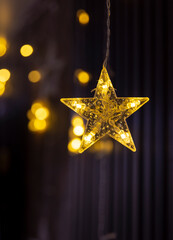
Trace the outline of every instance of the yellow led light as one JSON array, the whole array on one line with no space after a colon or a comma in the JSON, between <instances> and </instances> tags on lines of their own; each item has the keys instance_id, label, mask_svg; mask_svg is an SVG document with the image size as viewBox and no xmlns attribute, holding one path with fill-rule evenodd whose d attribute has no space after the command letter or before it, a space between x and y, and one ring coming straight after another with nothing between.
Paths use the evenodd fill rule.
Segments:
<instances>
[{"instance_id":1,"label":"yellow led light","mask_svg":"<svg viewBox=\"0 0 173 240\"><path fill-rule=\"evenodd\" d=\"M126 119L130 116L147 102L150 100L146 97L117 97L109 76L105 67L103 67L93 98L66 98L60 99L63 103L81 116L87 120L86 130L83 136L80 148L78 152L81 153L91 146L96 142L107 134L111 137L119 142L131 150L135 152L136 150L132 137L127 124ZM81 108L76 107L77 105L81 105Z\"/></svg>"},{"instance_id":2,"label":"yellow led light","mask_svg":"<svg viewBox=\"0 0 173 240\"><path fill-rule=\"evenodd\" d=\"M92 132L88 133L90 134L84 136L83 139L85 142L91 142L92 139L95 134Z\"/></svg>"},{"instance_id":3,"label":"yellow led light","mask_svg":"<svg viewBox=\"0 0 173 240\"><path fill-rule=\"evenodd\" d=\"M131 107L135 107L137 105L134 103L135 102L131 103Z\"/></svg>"},{"instance_id":4,"label":"yellow led light","mask_svg":"<svg viewBox=\"0 0 173 240\"><path fill-rule=\"evenodd\" d=\"M7 69L0 69L0 82L4 82L8 81L11 75L9 70Z\"/></svg>"},{"instance_id":5,"label":"yellow led light","mask_svg":"<svg viewBox=\"0 0 173 240\"><path fill-rule=\"evenodd\" d=\"M73 129L73 133L77 136L82 136L84 132L84 127L82 126L75 126Z\"/></svg>"},{"instance_id":6,"label":"yellow led light","mask_svg":"<svg viewBox=\"0 0 173 240\"><path fill-rule=\"evenodd\" d=\"M20 50L21 55L24 57L29 57L33 52L33 47L31 45L27 44L25 45L23 45Z\"/></svg>"},{"instance_id":7,"label":"yellow led light","mask_svg":"<svg viewBox=\"0 0 173 240\"><path fill-rule=\"evenodd\" d=\"M41 77L41 73L39 71L33 70L35 71L31 71L28 75L28 78L30 82L35 83L39 81L40 81Z\"/></svg>"},{"instance_id":8,"label":"yellow led light","mask_svg":"<svg viewBox=\"0 0 173 240\"><path fill-rule=\"evenodd\" d=\"M36 102L32 104L31 109L32 113L35 115L36 110L42 107L42 104L40 102Z\"/></svg>"},{"instance_id":9,"label":"yellow led light","mask_svg":"<svg viewBox=\"0 0 173 240\"><path fill-rule=\"evenodd\" d=\"M83 126L83 119L81 117L75 116L74 116L71 121L72 125L75 126L79 126L77 125L82 126Z\"/></svg>"},{"instance_id":10,"label":"yellow led light","mask_svg":"<svg viewBox=\"0 0 173 240\"><path fill-rule=\"evenodd\" d=\"M39 107L41 108L36 109L35 113L35 117L40 120L42 120L46 119L49 115L49 110L48 109L44 107Z\"/></svg>"},{"instance_id":11,"label":"yellow led light","mask_svg":"<svg viewBox=\"0 0 173 240\"><path fill-rule=\"evenodd\" d=\"M2 37L0 37L0 57L4 56L7 50L7 43L6 38Z\"/></svg>"},{"instance_id":12,"label":"yellow led light","mask_svg":"<svg viewBox=\"0 0 173 240\"><path fill-rule=\"evenodd\" d=\"M126 136L123 132L123 134L121 134L121 138L124 139L126 138Z\"/></svg>"},{"instance_id":13,"label":"yellow led light","mask_svg":"<svg viewBox=\"0 0 173 240\"><path fill-rule=\"evenodd\" d=\"M81 70L77 70L76 72L76 76L79 82L83 84L87 84L89 82L90 78L90 77L89 73L86 72Z\"/></svg>"},{"instance_id":14,"label":"yellow led light","mask_svg":"<svg viewBox=\"0 0 173 240\"><path fill-rule=\"evenodd\" d=\"M89 16L87 12L83 10L78 10L77 12L77 16L80 24L85 25L89 23Z\"/></svg>"},{"instance_id":15,"label":"yellow led light","mask_svg":"<svg viewBox=\"0 0 173 240\"><path fill-rule=\"evenodd\" d=\"M41 131L45 130L47 126L47 124L45 120L43 120L35 119L34 122L34 126L36 130Z\"/></svg>"},{"instance_id":16,"label":"yellow led light","mask_svg":"<svg viewBox=\"0 0 173 240\"><path fill-rule=\"evenodd\" d=\"M105 89L109 87L105 84L106 85L102 85L102 88Z\"/></svg>"},{"instance_id":17,"label":"yellow led light","mask_svg":"<svg viewBox=\"0 0 173 240\"><path fill-rule=\"evenodd\" d=\"M78 108L82 108L81 104L76 104L77 109Z\"/></svg>"}]
</instances>

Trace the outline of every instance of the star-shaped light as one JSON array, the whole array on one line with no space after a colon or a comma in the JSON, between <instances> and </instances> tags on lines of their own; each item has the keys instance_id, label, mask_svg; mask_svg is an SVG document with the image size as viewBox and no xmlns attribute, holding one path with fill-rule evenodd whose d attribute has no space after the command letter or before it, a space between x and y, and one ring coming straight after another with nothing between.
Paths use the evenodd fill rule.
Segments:
<instances>
[{"instance_id":1,"label":"star-shaped light","mask_svg":"<svg viewBox=\"0 0 173 240\"><path fill-rule=\"evenodd\" d=\"M149 101L149 97L117 97L111 81L105 67L103 67L93 98L62 98L61 101L70 108L82 117L86 119L87 123L84 135L83 136L79 152L80 154L101 138L107 134L111 137L119 142L131 150L135 152L136 150L132 137L127 124L126 119L141 107L147 102Z\"/></svg>"}]
</instances>

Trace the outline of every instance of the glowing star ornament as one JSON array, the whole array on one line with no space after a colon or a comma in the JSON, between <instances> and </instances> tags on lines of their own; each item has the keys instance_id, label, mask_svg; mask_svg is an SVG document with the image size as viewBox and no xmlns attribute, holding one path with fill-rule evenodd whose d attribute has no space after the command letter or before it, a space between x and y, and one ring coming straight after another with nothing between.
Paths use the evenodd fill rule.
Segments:
<instances>
[{"instance_id":1,"label":"glowing star ornament","mask_svg":"<svg viewBox=\"0 0 173 240\"><path fill-rule=\"evenodd\" d=\"M62 102L82 117L86 119L87 121L85 132L82 139L81 145L78 151L80 153L84 152L88 148L96 142L107 134L111 137L119 142L134 152L136 151L135 145L133 141L132 137L127 124L126 119L141 107L150 99L146 97L117 97L111 81L104 65L96 88L95 93L93 98L62 98L61 101Z\"/></svg>"}]
</instances>

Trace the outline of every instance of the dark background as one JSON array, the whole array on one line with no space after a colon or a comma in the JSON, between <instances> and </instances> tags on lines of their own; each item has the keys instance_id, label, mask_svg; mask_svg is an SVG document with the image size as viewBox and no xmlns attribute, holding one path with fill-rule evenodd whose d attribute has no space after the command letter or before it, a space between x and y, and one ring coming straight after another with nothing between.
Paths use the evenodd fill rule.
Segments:
<instances>
[{"instance_id":1,"label":"dark background","mask_svg":"<svg viewBox=\"0 0 173 240\"><path fill-rule=\"evenodd\" d=\"M6 0L10 10L9 19L7 26L0 25L0 32L4 32L8 37L10 47L6 55L0 59L0 68L8 68L11 72L11 94L0 97L0 239L5 240L17 239L22 240L87 240L106 239L129 240L173 240L173 116L172 86L173 76L173 2L169 0L111 0L111 38L110 57L108 71L118 96L145 96L150 98L149 102L127 120L138 151L134 153L114 141L114 151L109 154L95 154L87 151L80 155L70 156L67 151L68 133L72 112L58 100L62 97L79 97L94 96L90 91L95 88L104 60L106 41L106 5L104 0ZM26 114L33 101L39 98L45 99L49 102L53 120L50 129L43 134L32 134L27 127L28 121ZM74 71L78 68L82 68L91 73L92 79L87 87L80 86L74 79ZM29 71L35 68L41 68L45 71L44 78L39 83L34 85L28 81L27 76ZM82 8L90 14L90 23L86 26L81 26L76 19L76 11ZM34 54L26 59L22 58L19 52L20 46L29 42L34 48Z\"/></svg>"}]
</instances>

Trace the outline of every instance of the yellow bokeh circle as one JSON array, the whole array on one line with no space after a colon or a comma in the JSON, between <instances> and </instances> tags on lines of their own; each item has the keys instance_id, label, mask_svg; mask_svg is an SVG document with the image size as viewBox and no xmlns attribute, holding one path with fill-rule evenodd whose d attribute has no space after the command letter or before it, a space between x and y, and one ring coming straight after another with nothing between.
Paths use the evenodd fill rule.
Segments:
<instances>
[{"instance_id":1,"label":"yellow bokeh circle","mask_svg":"<svg viewBox=\"0 0 173 240\"><path fill-rule=\"evenodd\" d=\"M44 120L35 119L34 122L34 126L36 130L41 131L45 130L47 125L46 121Z\"/></svg>"},{"instance_id":2,"label":"yellow bokeh circle","mask_svg":"<svg viewBox=\"0 0 173 240\"><path fill-rule=\"evenodd\" d=\"M90 77L89 73L88 73L84 71L79 71L77 75L78 81L83 84L85 84L89 82L90 78Z\"/></svg>"},{"instance_id":3,"label":"yellow bokeh circle","mask_svg":"<svg viewBox=\"0 0 173 240\"><path fill-rule=\"evenodd\" d=\"M35 83L39 81L40 81L41 77L41 73L39 71L35 70L33 71L32 71L28 74L28 78L30 82Z\"/></svg>"},{"instance_id":4,"label":"yellow bokeh circle","mask_svg":"<svg viewBox=\"0 0 173 240\"><path fill-rule=\"evenodd\" d=\"M33 47L31 45L27 44L25 45L23 45L20 50L21 55L24 57L29 57L33 52Z\"/></svg>"},{"instance_id":5,"label":"yellow bokeh circle","mask_svg":"<svg viewBox=\"0 0 173 240\"><path fill-rule=\"evenodd\" d=\"M8 81L11 75L10 71L7 69L0 69L0 82L4 82Z\"/></svg>"},{"instance_id":6,"label":"yellow bokeh circle","mask_svg":"<svg viewBox=\"0 0 173 240\"><path fill-rule=\"evenodd\" d=\"M32 104L31 109L32 113L35 114L36 110L42 107L42 104L40 102L36 102Z\"/></svg>"},{"instance_id":7,"label":"yellow bokeh circle","mask_svg":"<svg viewBox=\"0 0 173 240\"><path fill-rule=\"evenodd\" d=\"M35 115L37 119L42 120L46 119L47 117L48 119L49 114L49 110L48 109L44 107L42 107L38 108L35 112Z\"/></svg>"},{"instance_id":8,"label":"yellow bokeh circle","mask_svg":"<svg viewBox=\"0 0 173 240\"><path fill-rule=\"evenodd\" d=\"M1 58L4 54L5 56L5 54L7 50L7 43L6 38L2 37L0 37L0 56Z\"/></svg>"},{"instance_id":9,"label":"yellow bokeh circle","mask_svg":"<svg viewBox=\"0 0 173 240\"><path fill-rule=\"evenodd\" d=\"M81 139L79 138L75 138L69 142L68 146L68 150L71 152L76 152L80 149L81 143Z\"/></svg>"},{"instance_id":10,"label":"yellow bokeh circle","mask_svg":"<svg viewBox=\"0 0 173 240\"><path fill-rule=\"evenodd\" d=\"M3 95L3 94L5 90L5 84L1 82L0 83L0 96Z\"/></svg>"},{"instance_id":11,"label":"yellow bokeh circle","mask_svg":"<svg viewBox=\"0 0 173 240\"><path fill-rule=\"evenodd\" d=\"M85 10L78 10L77 12L77 16L80 24L85 25L89 23L89 18L90 20L89 15Z\"/></svg>"},{"instance_id":12,"label":"yellow bokeh circle","mask_svg":"<svg viewBox=\"0 0 173 240\"><path fill-rule=\"evenodd\" d=\"M75 126L73 129L73 133L77 136L82 136L84 132L84 127L82 126Z\"/></svg>"},{"instance_id":13,"label":"yellow bokeh circle","mask_svg":"<svg viewBox=\"0 0 173 240\"><path fill-rule=\"evenodd\" d=\"M75 116L74 116L71 121L72 125L75 126L83 126L83 119L81 117Z\"/></svg>"}]
</instances>

